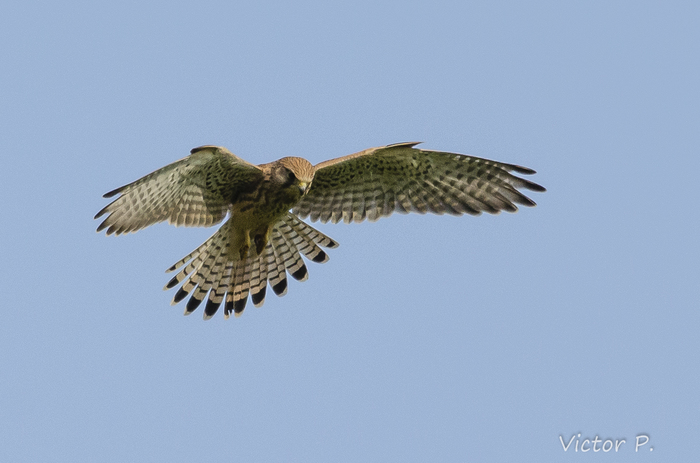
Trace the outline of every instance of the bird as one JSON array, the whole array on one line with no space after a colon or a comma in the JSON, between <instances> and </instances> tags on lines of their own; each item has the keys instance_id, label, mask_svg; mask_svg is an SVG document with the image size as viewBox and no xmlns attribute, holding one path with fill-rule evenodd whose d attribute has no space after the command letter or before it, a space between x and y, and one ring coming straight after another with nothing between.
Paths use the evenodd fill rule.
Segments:
<instances>
[{"instance_id":1,"label":"bird","mask_svg":"<svg viewBox=\"0 0 700 463\"><path fill-rule=\"evenodd\" d=\"M300 282L308 279L308 271L303 258L320 264L329 260L328 254L321 248L334 249L339 243L302 220L325 223L376 221L395 212L405 214L409 212L460 215L496 214L502 211L517 212L517 205L531 207L537 204L518 189L544 193L545 187L511 173L529 175L537 173L529 168L461 154L419 149L417 141L372 148L314 165L302 157L285 157L270 163L253 165L220 146L206 145L192 149L190 155L105 194L105 199L120 195L97 213L95 219L107 215L97 228L97 233L106 230L106 235L132 233L164 220L176 226L212 226L228 219L208 240L165 271L176 273L165 286L164 291L180 285L170 304L175 305L189 296L184 315L192 314L206 299L202 318L210 320L223 305L224 318L242 315L249 297L257 308L264 303L268 285L277 296L287 293L287 274Z\"/></svg>"}]
</instances>

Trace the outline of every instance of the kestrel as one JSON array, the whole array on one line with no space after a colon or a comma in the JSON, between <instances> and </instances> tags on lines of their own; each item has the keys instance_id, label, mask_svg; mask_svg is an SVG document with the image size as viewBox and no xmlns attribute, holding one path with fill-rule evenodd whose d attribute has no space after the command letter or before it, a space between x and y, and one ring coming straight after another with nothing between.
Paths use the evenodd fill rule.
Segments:
<instances>
[{"instance_id":1,"label":"kestrel","mask_svg":"<svg viewBox=\"0 0 700 463\"><path fill-rule=\"evenodd\" d=\"M207 298L203 318L210 319L225 300L224 316L241 315L249 295L255 307L263 304L268 283L278 297L287 293L287 272L298 281L307 280L308 272L301 255L314 262L325 263L329 257L320 247L335 248L339 243L300 220L307 217L325 223L375 221L396 212L410 212L460 215L517 211L516 205L535 206L518 188L544 193L544 187L509 173L534 174L534 169L459 154L416 149L417 143L400 143L366 150L314 165L301 157L286 157L267 164L253 165L236 156L223 147L203 146L193 149L190 155L129 184L106 193L105 198L121 195L95 215L95 219L108 214L96 231L106 230L107 235L133 232L165 220L177 226L211 226L230 216L219 230L199 247L169 268L167 272L179 271L164 287L169 289L183 283L172 299L173 306L191 294L184 313L189 315Z\"/></svg>"}]
</instances>

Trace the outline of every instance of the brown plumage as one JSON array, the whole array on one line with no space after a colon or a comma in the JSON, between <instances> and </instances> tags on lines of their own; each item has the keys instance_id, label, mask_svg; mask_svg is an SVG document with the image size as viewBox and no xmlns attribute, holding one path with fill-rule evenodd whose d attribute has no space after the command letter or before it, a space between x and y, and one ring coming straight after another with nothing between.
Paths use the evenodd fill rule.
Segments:
<instances>
[{"instance_id":1,"label":"brown plumage","mask_svg":"<svg viewBox=\"0 0 700 463\"><path fill-rule=\"evenodd\" d=\"M243 312L249 294L256 307L263 304L268 283L276 295L285 295L287 288L286 273L301 282L309 276L301 254L315 262L327 262L328 256L320 247L333 248L339 246L335 241L300 220L307 217L314 221L348 222L374 221L397 212L468 214L516 212L516 205L535 206L534 202L517 190L521 188L543 192L544 187L509 173L534 174L532 169L464 155L415 149L416 143L402 143L367 150L313 166L304 158L290 157L257 166L240 159L223 147L205 146L193 149L190 156L160 169L134 182L107 193L106 198L121 194L94 217L107 216L97 229L108 234L130 233L164 220L177 226L209 226L221 222L228 213L230 219L206 242L167 270L178 272L164 288L168 289L183 283L173 298L173 305L191 294L184 314L190 314L207 298L203 316L210 319L225 300L225 317Z\"/></svg>"}]
</instances>

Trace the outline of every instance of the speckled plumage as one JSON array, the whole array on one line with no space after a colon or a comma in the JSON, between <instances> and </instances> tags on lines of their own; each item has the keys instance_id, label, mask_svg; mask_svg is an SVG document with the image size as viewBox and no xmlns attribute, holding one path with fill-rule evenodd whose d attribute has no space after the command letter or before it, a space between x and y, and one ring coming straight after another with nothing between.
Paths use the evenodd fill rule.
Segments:
<instances>
[{"instance_id":1,"label":"speckled plumage","mask_svg":"<svg viewBox=\"0 0 700 463\"><path fill-rule=\"evenodd\" d=\"M367 150L313 166L304 158L290 157L257 166L240 159L223 147L205 146L193 149L190 156L160 169L132 183L107 193L105 197L121 194L94 217L107 216L96 231L107 230L107 235L134 232L152 224L166 220L178 226L210 226L220 222L229 214L229 220L206 242L167 270L178 272L164 288L169 289L183 283L173 298L173 305L190 295L184 314L192 313L206 298L204 317L211 318L223 303L225 317L243 312L249 295L256 307L263 304L268 283L277 296L287 292L287 273L301 282L309 276L301 254L315 262L326 262L328 257L321 247L334 248L339 244L299 219L309 217L311 221L351 222L374 221L393 213L478 214L517 211L516 204L531 206L536 204L518 190L546 191L542 186L509 173L534 174L532 169L459 154L415 149L416 143L402 143Z\"/></svg>"}]
</instances>

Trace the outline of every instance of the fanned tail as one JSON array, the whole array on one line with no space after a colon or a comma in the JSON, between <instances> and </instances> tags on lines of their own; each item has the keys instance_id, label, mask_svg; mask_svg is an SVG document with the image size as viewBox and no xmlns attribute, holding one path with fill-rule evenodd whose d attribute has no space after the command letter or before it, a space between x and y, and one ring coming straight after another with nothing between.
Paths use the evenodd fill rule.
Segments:
<instances>
[{"instance_id":1,"label":"fanned tail","mask_svg":"<svg viewBox=\"0 0 700 463\"><path fill-rule=\"evenodd\" d=\"M206 299L204 318L210 319L224 302L224 315L227 319L232 312L236 317L244 311L249 295L256 307L263 306L268 283L276 295L283 296L287 290L287 273L297 280L304 281L309 277L302 255L314 262L322 263L328 261L328 255L320 247L333 248L338 246L337 242L300 220L289 212L273 226L269 241L261 254L257 255L252 247L245 259L241 260L234 252L228 252L232 223L230 219L211 237L196 249L169 268L167 272L179 271L167 284L164 289L170 289L182 283L172 301L173 306L191 294L186 306L185 315L192 313Z\"/></svg>"}]
</instances>

